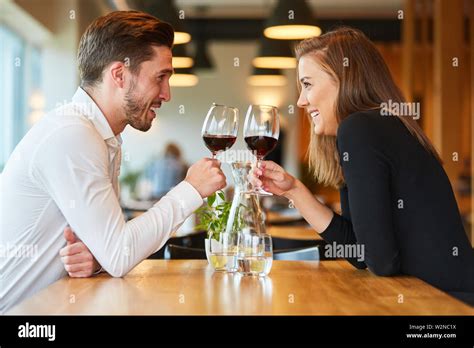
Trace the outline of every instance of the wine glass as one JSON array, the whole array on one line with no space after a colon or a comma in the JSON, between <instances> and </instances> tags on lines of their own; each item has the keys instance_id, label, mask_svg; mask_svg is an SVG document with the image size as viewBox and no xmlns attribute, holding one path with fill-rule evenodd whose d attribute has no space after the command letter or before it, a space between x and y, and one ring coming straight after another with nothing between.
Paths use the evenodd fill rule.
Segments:
<instances>
[{"instance_id":1,"label":"wine glass","mask_svg":"<svg viewBox=\"0 0 474 348\"><path fill-rule=\"evenodd\" d=\"M248 148L256 155L257 161L257 168L260 168L260 164L264 157L274 149L278 141L280 125L279 124L278 108L268 105L250 105L247 111L244 127L244 138ZM255 188L250 192L262 195L272 195L260 188Z\"/></svg>"},{"instance_id":2,"label":"wine glass","mask_svg":"<svg viewBox=\"0 0 474 348\"><path fill-rule=\"evenodd\" d=\"M214 103L210 107L202 128L202 137L207 148L211 151L213 160L215 159L218 152L228 150L235 142L237 137L238 129L239 110L236 108Z\"/></svg>"}]
</instances>

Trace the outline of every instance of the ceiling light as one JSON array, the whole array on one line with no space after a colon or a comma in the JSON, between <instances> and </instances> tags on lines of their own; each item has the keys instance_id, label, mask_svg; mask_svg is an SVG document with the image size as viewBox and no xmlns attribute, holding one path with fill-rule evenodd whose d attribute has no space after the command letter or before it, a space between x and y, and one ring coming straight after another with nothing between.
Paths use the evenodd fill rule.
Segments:
<instances>
[{"instance_id":1,"label":"ceiling light","mask_svg":"<svg viewBox=\"0 0 474 348\"><path fill-rule=\"evenodd\" d=\"M280 0L275 8L273 13L269 18L265 24L264 35L269 38L273 39L288 40L299 40L307 38L314 37L321 35L321 28L317 26L311 14L311 10L304 0Z\"/></svg>"},{"instance_id":2,"label":"ceiling light","mask_svg":"<svg viewBox=\"0 0 474 348\"><path fill-rule=\"evenodd\" d=\"M192 69L187 68L189 69L175 69L175 73L171 76L170 81L170 86L175 87L191 87L196 85L199 81L198 77L193 73Z\"/></svg>"},{"instance_id":3,"label":"ceiling light","mask_svg":"<svg viewBox=\"0 0 474 348\"><path fill-rule=\"evenodd\" d=\"M282 86L286 85L287 81L286 77L282 73L279 69L268 69L254 68L252 75L247 78L248 85L259 87L278 86Z\"/></svg>"}]
</instances>

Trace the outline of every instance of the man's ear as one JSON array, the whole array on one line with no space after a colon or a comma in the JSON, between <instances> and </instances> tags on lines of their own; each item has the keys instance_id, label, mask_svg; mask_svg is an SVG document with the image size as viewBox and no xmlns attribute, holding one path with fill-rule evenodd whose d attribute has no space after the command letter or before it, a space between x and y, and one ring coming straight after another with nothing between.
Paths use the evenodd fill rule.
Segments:
<instances>
[{"instance_id":1,"label":"man's ear","mask_svg":"<svg viewBox=\"0 0 474 348\"><path fill-rule=\"evenodd\" d=\"M125 84L125 65L121 62L118 61L111 64L108 69L108 73L110 74L111 79L115 85L119 88L124 88Z\"/></svg>"}]
</instances>

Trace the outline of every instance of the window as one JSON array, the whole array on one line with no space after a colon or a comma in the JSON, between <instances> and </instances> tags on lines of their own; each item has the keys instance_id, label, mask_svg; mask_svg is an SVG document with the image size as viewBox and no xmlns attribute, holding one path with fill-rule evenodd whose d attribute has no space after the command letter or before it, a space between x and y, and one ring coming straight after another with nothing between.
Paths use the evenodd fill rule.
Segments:
<instances>
[{"instance_id":1,"label":"window","mask_svg":"<svg viewBox=\"0 0 474 348\"><path fill-rule=\"evenodd\" d=\"M6 26L0 26L0 171L2 170L12 151L27 131L29 127L28 120L28 116L30 109L28 101L33 92L39 90L41 82L41 53L39 49L33 46Z\"/></svg>"}]
</instances>

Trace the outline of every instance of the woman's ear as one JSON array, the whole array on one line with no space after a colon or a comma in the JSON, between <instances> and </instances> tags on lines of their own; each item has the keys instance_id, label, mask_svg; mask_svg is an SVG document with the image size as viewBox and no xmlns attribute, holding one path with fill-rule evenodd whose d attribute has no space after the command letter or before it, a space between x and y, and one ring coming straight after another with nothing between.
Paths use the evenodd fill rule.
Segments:
<instances>
[{"instance_id":1,"label":"woman's ear","mask_svg":"<svg viewBox=\"0 0 474 348\"><path fill-rule=\"evenodd\" d=\"M116 86L116 87L120 88L124 88L125 84L125 65L121 62L114 62L109 66L108 71L107 69L109 75L110 74L111 79Z\"/></svg>"}]
</instances>

